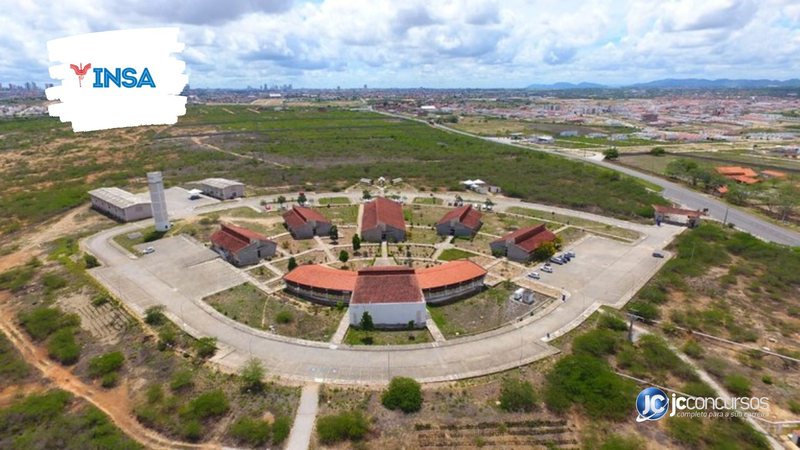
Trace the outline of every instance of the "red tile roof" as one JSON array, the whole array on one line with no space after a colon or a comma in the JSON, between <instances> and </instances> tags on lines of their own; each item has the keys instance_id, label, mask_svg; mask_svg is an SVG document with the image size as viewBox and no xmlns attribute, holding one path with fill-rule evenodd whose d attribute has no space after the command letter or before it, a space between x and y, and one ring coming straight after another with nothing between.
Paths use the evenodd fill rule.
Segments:
<instances>
[{"instance_id":1,"label":"red tile roof","mask_svg":"<svg viewBox=\"0 0 800 450\"><path fill-rule=\"evenodd\" d=\"M363 269L358 272L358 276L350 303L355 304L400 303L413 303L424 302L424 298L414 270L415 269L401 266L382 266Z\"/></svg>"},{"instance_id":2,"label":"red tile roof","mask_svg":"<svg viewBox=\"0 0 800 450\"><path fill-rule=\"evenodd\" d=\"M738 166L722 166L720 167L716 167L716 171L720 174L727 177L740 176L752 177L756 177L757 173L752 169Z\"/></svg>"},{"instance_id":3,"label":"red tile roof","mask_svg":"<svg viewBox=\"0 0 800 450\"><path fill-rule=\"evenodd\" d=\"M232 253L236 253L249 245L255 241L270 241L266 236L248 229L231 224L221 224L221 228L211 235L210 239L213 244Z\"/></svg>"},{"instance_id":4,"label":"red tile roof","mask_svg":"<svg viewBox=\"0 0 800 450\"><path fill-rule=\"evenodd\" d=\"M313 209L299 206L294 206L293 208L283 214L283 217L288 226L292 228L303 226L307 222L311 220L315 221L318 223L327 223L331 222L320 213Z\"/></svg>"},{"instance_id":5,"label":"red tile roof","mask_svg":"<svg viewBox=\"0 0 800 450\"><path fill-rule=\"evenodd\" d=\"M466 205L452 210L445 214L437 224L443 224L448 223L452 220L456 219L465 226L473 230L479 227L482 214L470 205Z\"/></svg>"},{"instance_id":6,"label":"red tile roof","mask_svg":"<svg viewBox=\"0 0 800 450\"><path fill-rule=\"evenodd\" d=\"M375 228L381 223L391 226L398 229L405 230L405 223L402 208L400 204L388 199L379 197L365 205L362 220L362 230L366 230Z\"/></svg>"},{"instance_id":7,"label":"red tile roof","mask_svg":"<svg viewBox=\"0 0 800 450\"><path fill-rule=\"evenodd\" d=\"M345 291L353 292L358 274L353 271L337 269L322 265L301 265L282 277L285 281L322 290Z\"/></svg>"},{"instance_id":8,"label":"red tile roof","mask_svg":"<svg viewBox=\"0 0 800 450\"><path fill-rule=\"evenodd\" d=\"M426 290L440 288L473 280L478 277L485 276L487 272L483 267L469 260L458 260L449 262L429 268L416 269L417 280L421 289Z\"/></svg>"},{"instance_id":9,"label":"red tile roof","mask_svg":"<svg viewBox=\"0 0 800 450\"><path fill-rule=\"evenodd\" d=\"M697 210L692 210L660 205L652 205L654 209L657 213L663 214L678 215L683 215L689 217L699 217L705 214L701 211Z\"/></svg>"},{"instance_id":10,"label":"red tile roof","mask_svg":"<svg viewBox=\"0 0 800 450\"><path fill-rule=\"evenodd\" d=\"M727 177L735 181L746 184L755 184L761 181L757 179L752 176L742 175L737 175Z\"/></svg>"},{"instance_id":11,"label":"red tile roof","mask_svg":"<svg viewBox=\"0 0 800 450\"><path fill-rule=\"evenodd\" d=\"M502 242L512 241L516 245L528 252L531 252L537 248L543 243L552 241L556 238L555 234L548 230L546 228L545 224L539 224L541 225L522 228L510 233L493 242L504 241Z\"/></svg>"},{"instance_id":12,"label":"red tile roof","mask_svg":"<svg viewBox=\"0 0 800 450\"><path fill-rule=\"evenodd\" d=\"M780 178L784 178L788 175L784 172L783 172L775 170L764 170L760 173L763 175Z\"/></svg>"}]
</instances>

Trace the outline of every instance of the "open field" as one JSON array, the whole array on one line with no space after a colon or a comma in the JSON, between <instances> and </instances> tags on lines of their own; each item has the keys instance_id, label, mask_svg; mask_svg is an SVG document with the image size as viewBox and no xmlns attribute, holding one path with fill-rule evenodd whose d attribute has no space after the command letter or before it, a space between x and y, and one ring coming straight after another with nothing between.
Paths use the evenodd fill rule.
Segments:
<instances>
[{"instance_id":1,"label":"open field","mask_svg":"<svg viewBox=\"0 0 800 450\"><path fill-rule=\"evenodd\" d=\"M625 241L634 241L640 237L639 233L629 229L618 227L581 218L554 213L550 213L522 207L513 207L508 210L511 213L534 218L538 218L548 222L548 229L555 230L565 225L582 228L590 232L595 232Z\"/></svg>"},{"instance_id":2,"label":"open field","mask_svg":"<svg viewBox=\"0 0 800 450\"><path fill-rule=\"evenodd\" d=\"M443 306L430 306L429 311L432 318L443 334L448 338L478 333L496 328L530 312L533 306L511 300L510 296L518 286L501 283L497 286L486 290L467 299Z\"/></svg>"},{"instance_id":3,"label":"open field","mask_svg":"<svg viewBox=\"0 0 800 450\"><path fill-rule=\"evenodd\" d=\"M101 186L117 186L135 190L145 187L144 172L161 169L168 186L213 176L231 177L252 185L310 190L341 189L364 177L402 177L420 184L457 189L460 179L479 176L501 186L507 194L537 201L589 209L624 217L635 217L649 213L649 204L661 201L656 195L647 192L639 182L603 169L557 157L486 142L437 130L422 124L390 118L373 113L325 109L294 109L254 113L246 106L191 106L173 127L148 127L77 134L70 133L68 125L49 118L0 120L0 175L0 213L9 220L2 226L5 233L15 232L23 225L41 221L88 200L87 190ZM517 181L539 179L536 185ZM578 179L582 189L574 188ZM244 155L239 157L219 150Z\"/></svg>"}]
</instances>

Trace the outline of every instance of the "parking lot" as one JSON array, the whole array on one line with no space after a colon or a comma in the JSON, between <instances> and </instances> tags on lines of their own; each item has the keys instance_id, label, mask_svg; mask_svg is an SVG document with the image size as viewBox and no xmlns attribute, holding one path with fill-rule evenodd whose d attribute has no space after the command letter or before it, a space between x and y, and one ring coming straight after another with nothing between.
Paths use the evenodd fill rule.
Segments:
<instances>
[{"instance_id":1,"label":"parking lot","mask_svg":"<svg viewBox=\"0 0 800 450\"><path fill-rule=\"evenodd\" d=\"M165 196L167 204L168 212L171 217L183 217L194 214L194 208L219 203L219 200L204 195L200 195L200 197L191 201L189 191L180 187L171 187L165 190ZM137 194L137 197L148 202L151 200L148 192Z\"/></svg>"}]
</instances>

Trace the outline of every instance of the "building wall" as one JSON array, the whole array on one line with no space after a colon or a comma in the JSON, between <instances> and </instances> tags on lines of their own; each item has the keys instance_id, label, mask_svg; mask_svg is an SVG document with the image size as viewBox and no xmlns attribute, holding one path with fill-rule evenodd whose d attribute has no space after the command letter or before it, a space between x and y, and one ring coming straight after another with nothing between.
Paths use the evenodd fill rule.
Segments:
<instances>
[{"instance_id":1,"label":"building wall","mask_svg":"<svg viewBox=\"0 0 800 450\"><path fill-rule=\"evenodd\" d=\"M130 206L126 208L120 208L115 205L97 197L91 196L91 201L92 207L99 211L116 219L125 222L134 221L152 217L152 210L149 203L142 203Z\"/></svg>"},{"instance_id":2,"label":"building wall","mask_svg":"<svg viewBox=\"0 0 800 450\"><path fill-rule=\"evenodd\" d=\"M507 256L509 260L520 262L527 262L531 259L532 255L523 249L514 244L508 244L506 257Z\"/></svg>"},{"instance_id":3,"label":"building wall","mask_svg":"<svg viewBox=\"0 0 800 450\"><path fill-rule=\"evenodd\" d=\"M294 227L290 228L292 236L296 239L309 239L313 238L314 234L313 226L311 222L306 222L305 224L299 227Z\"/></svg>"},{"instance_id":4,"label":"building wall","mask_svg":"<svg viewBox=\"0 0 800 450\"><path fill-rule=\"evenodd\" d=\"M287 282L286 287L287 291L302 298L304 298L314 302L326 305L334 306L341 302L345 304L349 303L352 292L348 291L335 291L307 288L309 287Z\"/></svg>"},{"instance_id":5,"label":"building wall","mask_svg":"<svg viewBox=\"0 0 800 450\"><path fill-rule=\"evenodd\" d=\"M326 222L321 222L319 223L315 222L316 230L316 235L319 236L328 236L332 227L332 223Z\"/></svg>"},{"instance_id":6,"label":"building wall","mask_svg":"<svg viewBox=\"0 0 800 450\"><path fill-rule=\"evenodd\" d=\"M361 234L361 238L363 241L370 242L378 243L382 241L382 236L383 232L380 227L374 227L376 228L362 230Z\"/></svg>"},{"instance_id":7,"label":"building wall","mask_svg":"<svg viewBox=\"0 0 800 450\"><path fill-rule=\"evenodd\" d=\"M449 286L444 289L432 290L422 290L427 304L437 305L438 304L444 304L471 295L480 291L484 288L484 277L480 277L463 284Z\"/></svg>"},{"instance_id":8,"label":"building wall","mask_svg":"<svg viewBox=\"0 0 800 450\"><path fill-rule=\"evenodd\" d=\"M505 242L501 241L497 242L494 242L490 243L490 248L492 253L495 254L500 254L505 255L507 251L507 247Z\"/></svg>"},{"instance_id":9,"label":"building wall","mask_svg":"<svg viewBox=\"0 0 800 450\"><path fill-rule=\"evenodd\" d=\"M415 327L422 327L427 319L426 302L416 302L414 303L391 303L369 304L350 304L348 313L350 316L351 324L358 326L363 315L364 311L368 311L371 316L376 327L387 328L405 328L411 320L414 322Z\"/></svg>"},{"instance_id":10,"label":"building wall","mask_svg":"<svg viewBox=\"0 0 800 450\"><path fill-rule=\"evenodd\" d=\"M223 188L218 188L210 186L205 184L201 184L201 189L204 194L214 197L218 199L224 200L242 197L244 196L244 185L230 186Z\"/></svg>"},{"instance_id":11,"label":"building wall","mask_svg":"<svg viewBox=\"0 0 800 450\"><path fill-rule=\"evenodd\" d=\"M362 230L361 237L363 241L379 243L385 238L388 242L401 242L406 240L406 233L404 230L385 225L380 225L374 228Z\"/></svg>"},{"instance_id":12,"label":"building wall","mask_svg":"<svg viewBox=\"0 0 800 450\"><path fill-rule=\"evenodd\" d=\"M235 254L231 254L221 248L212 245L212 249L216 251L226 259L235 265L240 266L255 264L264 258L269 258L275 255L277 244L268 240L260 243L252 243Z\"/></svg>"}]
</instances>

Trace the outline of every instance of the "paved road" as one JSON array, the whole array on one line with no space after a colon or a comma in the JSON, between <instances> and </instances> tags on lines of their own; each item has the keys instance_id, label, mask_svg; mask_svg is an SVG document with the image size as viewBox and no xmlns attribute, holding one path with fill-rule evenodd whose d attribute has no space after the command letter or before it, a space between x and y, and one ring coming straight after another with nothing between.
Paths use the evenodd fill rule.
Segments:
<instances>
[{"instance_id":1,"label":"paved road","mask_svg":"<svg viewBox=\"0 0 800 450\"><path fill-rule=\"evenodd\" d=\"M787 229L732 206L726 204L712 197L677 184L662 178L637 171L626 167L600 160L582 157L553 149L536 148L512 143L505 139L499 139L480 136L441 125L433 126L446 131L531 150L547 152L571 159L584 161L607 168L650 182L663 188L662 195L667 199L691 209L708 209L708 214L716 220L734 224L736 228L746 231L765 240L781 244L793 246L800 246L800 233ZM399 115L383 113L392 116L416 121L427 124L427 122Z\"/></svg>"},{"instance_id":2,"label":"paved road","mask_svg":"<svg viewBox=\"0 0 800 450\"><path fill-rule=\"evenodd\" d=\"M338 345L288 338L248 328L220 314L201 301L204 294L200 288L212 274L207 271L209 264L215 264L199 253L205 249L177 254L176 258L186 265L185 276L168 276L167 272L180 271L181 267L170 267L159 259L169 253L159 251L141 258L133 258L112 242L110 237L148 225L149 220L102 231L82 242L83 248L98 257L104 266L89 271L140 316L148 306L163 304L174 322L194 336L216 336L221 348L214 361L232 370L238 370L251 356L260 359L272 374L296 380L350 384L383 384L397 375L411 376L423 382L443 381L478 376L508 369L552 355L558 351L544 342L548 333L555 335L580 323L585 311L595 309L599 303L620 305L649 277L640 278L624 284L630 291L607 298L603 295L594 295L588 287L580 301L568 301L540 319L530 319L485 334L436 343L392 347L369 347ZM582 217L615 225L623 224L649 235L631 250L648 254L654 248L660 248L672 239L678 228L666 226L660 227L632 224L586 213L576 213ZM262 198L252 198L203 208L202 211L248 205L258 205ZM221 267L213 274L223 285L234 282L225 272L233 272L229 267ZM496 198L497 209L512 205L538 207L515 200ZM342 196L341 192L310 196ZM562 209L542 206L542 209L568 212ZM171 245L162 240L152 245ZM632 261L622 258L620 265Z\"/></svg>"}]
</instances>

